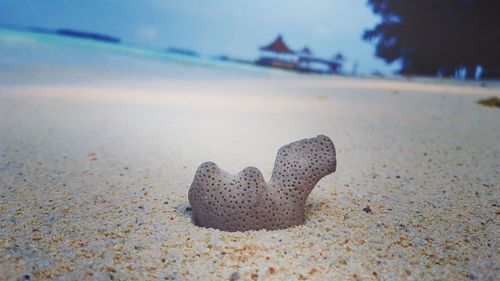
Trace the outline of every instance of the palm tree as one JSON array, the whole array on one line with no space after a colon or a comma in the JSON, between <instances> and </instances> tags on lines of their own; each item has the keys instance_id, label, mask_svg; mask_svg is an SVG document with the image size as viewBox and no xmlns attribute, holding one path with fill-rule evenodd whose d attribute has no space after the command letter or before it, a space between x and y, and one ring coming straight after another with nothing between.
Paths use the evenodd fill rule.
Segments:
<instances>
[{"instance_id":1,"label":"palm tree","mask_svg":"<svg viewBox=\"0 0 500 281\"><path fill-rule=\"evenodd\" d=\"M340 52L337 52L333 57L333 61L334 61L341 64L344 62L345 58Z\"/></svg>"},{"instance_id":2,"label":"palm tree","mask_svg":"<svg viewBox=\"0 0 500 281\"><path fill-rule=\"evenodd\" d=\"M337 74L339 72L341 72L342 66L345 60L345 57L339 52L338 52L333 56L332 61L333 63L337 65L336 70Z\"/></svg>"}]
</instances>

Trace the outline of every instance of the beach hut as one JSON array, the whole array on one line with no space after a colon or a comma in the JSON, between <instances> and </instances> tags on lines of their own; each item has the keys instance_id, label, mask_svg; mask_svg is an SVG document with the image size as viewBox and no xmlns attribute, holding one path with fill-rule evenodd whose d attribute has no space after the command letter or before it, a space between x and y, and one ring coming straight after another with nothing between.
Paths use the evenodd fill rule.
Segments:
<instances>
[{"instance_id":1,"label":"beach hut","mask_svg":"<svg viewBox=\"0 0 500 281\"><path fill-rule=\"evenodd\" d=\"M270 66L289 69L295 69L299 67L296 61L296 53L286 45L281 35L279 35L274 41L267 45L260 48L263 54L256 62L257 64L266 66Z\"/></svg>"}]
</instances>

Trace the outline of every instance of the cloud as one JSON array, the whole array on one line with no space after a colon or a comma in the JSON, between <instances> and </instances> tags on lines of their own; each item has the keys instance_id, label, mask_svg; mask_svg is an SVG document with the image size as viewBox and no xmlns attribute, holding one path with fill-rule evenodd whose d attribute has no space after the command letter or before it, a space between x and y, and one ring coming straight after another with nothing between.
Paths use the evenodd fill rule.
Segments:
<instances>
[{"instance_id":1,"label":"cloud","mask_svg":"<svg viewBox=\"0 0 500 281\"><path fill-rule=\"evenodd\" d=\"M141 27L136 30L135 34L138 39L147 40L153 40L157 39L158 35L158 31L156 28L152 27Z\"/></svg>"},{"instance_id":2,"label":"cloud","mask_svg":"<svg viewBox=\"0 0 500 281\"><path fill-rule=\"evenodd\" d=\"M330 34L330 29L329 29L324 25L318 25L314 27L313 32L315 35L324 36Z\"/></svg>"}]
</instances>

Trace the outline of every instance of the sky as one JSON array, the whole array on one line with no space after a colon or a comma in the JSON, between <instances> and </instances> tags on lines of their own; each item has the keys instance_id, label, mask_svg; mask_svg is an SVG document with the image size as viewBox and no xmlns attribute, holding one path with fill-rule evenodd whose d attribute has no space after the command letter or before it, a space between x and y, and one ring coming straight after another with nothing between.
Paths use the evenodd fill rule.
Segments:
<instances>
[{"instance_id":1,"label":"sky","mask_svg":"<svg viewBox=\"0 0 500 281\"><path fill-rule=\"evenodd\" d=\"M207 56L224 55L247 59L256 59L259 54L258 48L269 43L279 34L283 35L285 41L293 50L298 50L307 45L317 57L330 58L339 51L346 59L344 70L350 71L354 62L359 64L359 74L369 74L377 70L388 75L397 69L398 65L387 66L384 62L374 56L374 44L362 40L363 31L374 26L380 19L372 13L365 0L254 0L250 1L230 0L213 0L209 1L195 0L143 0L139 1L107 0L88 0L84 1L68 0L0 0L0 23L7 24L48 28L70 28L101 33L118 37L127 43L159 48L175 47L191 49Z\"/></svg>"}]
</instances>

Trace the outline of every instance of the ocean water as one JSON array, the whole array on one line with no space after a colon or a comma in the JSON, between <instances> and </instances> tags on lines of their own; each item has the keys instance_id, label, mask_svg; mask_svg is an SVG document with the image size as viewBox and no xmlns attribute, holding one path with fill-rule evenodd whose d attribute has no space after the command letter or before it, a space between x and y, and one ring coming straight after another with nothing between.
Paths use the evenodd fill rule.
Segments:
<instances>
[{"instance_id":1,"label":"ocean water","mask_svg":"<svg viewBox=\"0 0 500 281\"><path fill-rule=\"evenodd\" d=\"M255 66L215 60L203 57L192 57L165 52L159 50L123 44L117 44L46 34L0 28L0 84L5 85L61 82L65 83L95 81L147 79L203 79L241 77L260 77L272 75L288 75L280 71L262 68Z\"/></svg>"}]
</instances>

